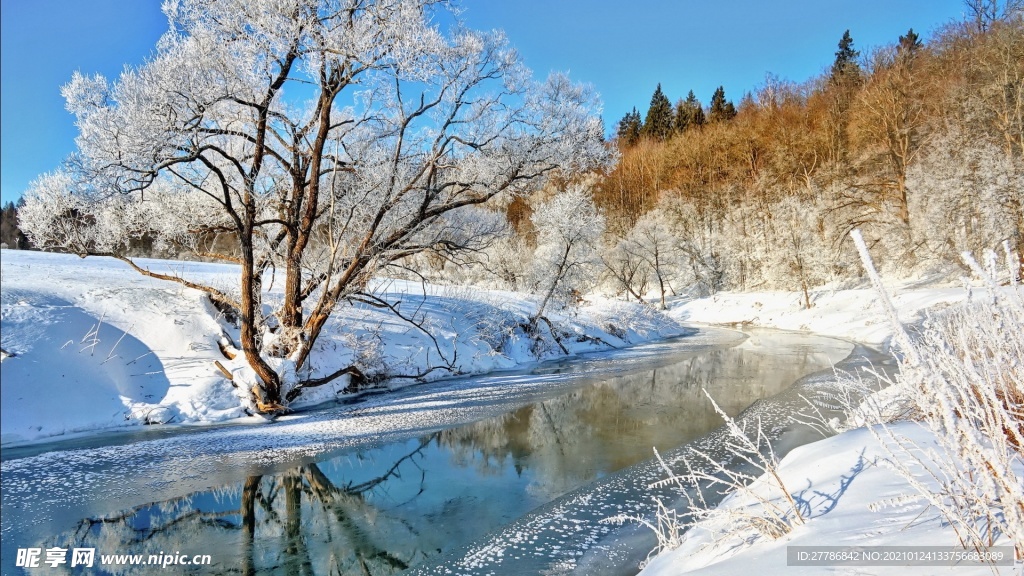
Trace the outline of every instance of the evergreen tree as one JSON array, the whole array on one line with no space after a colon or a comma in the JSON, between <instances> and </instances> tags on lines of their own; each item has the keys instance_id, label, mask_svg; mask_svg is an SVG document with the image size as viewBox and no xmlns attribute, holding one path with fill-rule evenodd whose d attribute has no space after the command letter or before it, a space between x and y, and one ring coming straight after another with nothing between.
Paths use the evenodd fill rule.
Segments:
<instances>
[{"instance_id":1,"label":"evergreen tree","mask_svg":"<svg viewBox=\"0 0 1024 576\"><path fill-rule=\"evenodd\" d=\"M915 33L911 27L905 35L900 35L897 50L900 55L905 55L911 57L923 46L918 34Z\"/></svg>"},{"instance_id":2,"label":"evergreen tree","mask_svg":"<svg viewBox=\"0 0 1024 576\"><path fill-rule=\"evenodd\" d=\"M4 244L7 248L16 249L25 249L29 248L29 243L25 235L18 226L18 207L23 205L24 201L20 199L17 207L14 203L9 202L5 204L0 212L0 243Z\"/></svg>"},{"instance_id":3,"label":"evergreen tree","mask_svg":"<svg viewBox=\"0 0 1024 576\"><path fill-rule=\"evenodd\" d=\"M846 80L855 78L859 76L860 68L856 61L860 53L853 48L853 40L848 29L843 35L838 45L838 49L835 54L835 60L832 67L831 76L832 83L842 83Z\"/></svg>"},{"instance_id":4,"label":"evergreen tree","mask_svg":"<svg viewBox=\"0 0 1024 576\"><path fill-rule=\"evenodd\" d=\"M849 138L848 129L850 121L849 117L855 90L860 82L860 68L856 61L860 51L853 49L853 39L847 29L839 42L830 76L830 83L834 89L829 92L832 100L827 121L829 129L828 137L829 159L834 162L845 164L848 158L849 148Z\"/></svg>"},{"instance_id":5,"label":"evergreen tree","mask_svg":"<svg viewBox=\"0 0 1024 576\"><path fill-rule=\"evenodd\" d=\"M692 124L695 126L700 127L706 124L707 120L706 116L704 112L702 104L694 98L695 106L693 109L693 115L694 119Z\"/></svg>"},{"instance_id":6,"label":"evergreen tree","mask_svg":"<svg viewBox=\"0 0 1024 576\"><path fill-rule=\"evenodd\" d=\"M699 127L705 123L705 118L701 103L697 99L691 89L685 100L680 100L676 105L675 126L676 132L680 133L692 127Z\"/></svg>"},{"instance_id":7,"label":"evergreen tree","mask_svg":"<svg viewBox=\"0 0 1024 576\"><path fill-rule=\"evenodd\" d=\"M674 129L675 120L672 105L668 98L664 94L659 83L651 99L650 107L643 124L641 132L644 136L660 140L665 140L671 135Z\"/></svg>"},{"instance_id":8,"label":"evergreen tree","mask_svg":"<svg viewBox=\"0 0 1024 576\"><path fill-rule=\"evenodd\" d=\"M725 99L724 88L720 85L715 91L711 99L708 117L708 121L712 123L730 120L737 115L736 109L732 102Z\"/></svg>"},{"instance_id":9,"label":"evergreen tree","mask_svg":"<svg viewBox=\"0 0 1024 576\"><path fill-rule=\"evenodd\" d=\"M674 128L676 133L682 133L690 126L690 120L684 99L679 99L675 105Z\"/></svg>"},{"instance_id":10,"label":"evergreen tree","mask_svg":"<svg viewBox=\"0 0 1024 576\"><path fill-rule=\"evenodd\" d=\"M621 146L632 146L636 144L640 137L643 126L639 113L634 106L631 112L627 113L619 122L617 130L617 138Z\"/></svg>"}]
</instances>

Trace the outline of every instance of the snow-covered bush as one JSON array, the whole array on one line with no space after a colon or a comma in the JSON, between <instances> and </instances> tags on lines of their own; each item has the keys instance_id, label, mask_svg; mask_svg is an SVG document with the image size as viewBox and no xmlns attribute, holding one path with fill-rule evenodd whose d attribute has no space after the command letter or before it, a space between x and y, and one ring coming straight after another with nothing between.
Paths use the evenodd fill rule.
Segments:
<instances>
[{"instance_id":1,"label":"snow-covered bush","mask_svg":"<svg viewBox=\"0 0 1024 576\"><path fill-rule=\"evenodd\" d=\"M574 185L538 206L530 219L539 234L531 272L533 291L543 297L534 318L534 322L543 315L548 305L554 302L566 304L574 302L576 295L588 288L596 273L599 243L605 229L605 220L594 205L589 189L581 185Z\"/></svg>"},{"instance_id":2,"label":"snow-covered bush","mask_svg":"<svg viewBox=\"0 0 1024 576\"><path fill-rule=\"evenodd\" d=\"M884 463L905 478L918 492L897 500L877 503L876 508L918 500L928 503L948 521L965 547L979 548L993 545L998 539L1006 538L1017 547L1018 558L1024 551L1024 328L1024 302L1018 282L1018 260L1006 244L1005 251L1011 287L1002 289L991 272L984 270L965 252L964 261L986 284L986 294L979 299L935 315L925 321L917 338L911 340L893 314L889 314L902 352L895 393L912 406L921 424L936 434L935 447L920 446L890 431L883 423L876 431L892 454ZM932 488L918 478L913 469L925 470L938 488ZM861 242L861 255L870 274L875 275L870 257ZM892 309L884 290L878 286L883 304Z\"/></svg>"}]
</instances>

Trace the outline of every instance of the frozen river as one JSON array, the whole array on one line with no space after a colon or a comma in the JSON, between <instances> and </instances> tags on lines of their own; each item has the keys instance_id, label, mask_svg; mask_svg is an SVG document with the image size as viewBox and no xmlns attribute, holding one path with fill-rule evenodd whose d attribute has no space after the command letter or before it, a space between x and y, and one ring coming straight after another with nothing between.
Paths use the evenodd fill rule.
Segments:
<instances>
[{"instance_id":1,"label":"frozen river","mask_svg":"<svg viewBox=\"0 0 1024 576\"><path fill-rule=\"evenodd\" d=\"M613 527L599 521L622 511L643 513L652 507L647 485L660 477L650 460L653 446L670 456L688 442L714 447L715 430L721 423L701 390L706 389L729 414L758 415L787 448L812 438L788 419L820 376L855 351L850 343L810 335L765 331L747 333L703 328L685 338L511 372L425 384L259 425L155 429L28 448L3 450L2 503L3 574L13 573L17 548L93 548L99 554L209 555L213 564L198 573L361 574L425 573L448 574L630 574L653 545L653 537L634 527ZM151 566L108 565L106 573L151 573Z\"/></svg>"}]
</instances>

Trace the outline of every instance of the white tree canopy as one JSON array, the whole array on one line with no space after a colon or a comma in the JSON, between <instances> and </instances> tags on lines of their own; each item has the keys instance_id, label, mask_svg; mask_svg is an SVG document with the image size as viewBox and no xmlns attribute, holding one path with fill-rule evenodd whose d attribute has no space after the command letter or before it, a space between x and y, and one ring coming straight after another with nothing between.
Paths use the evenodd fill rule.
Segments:
<instances>
[{"instance_id":1,"label":"white tree canopy","mask_svg":"<svg viewBox=\"0 0 1024 576\"><path fill-rule=\"evenodd\" d=\"M530 219L537 232L537 243L532 270L534 290L544 296L534 316L534 324L543 314L551 300L563 302L571 301L573 292L581 289L592 279L599 258L600 240L605 230L605 219L595 206L589 189L582 185L573 185L538 206Z\"/></svg>"},{"instance_id":2,"label":"white tree canopy","mask_svg":"<svg viewBox=\"0 0 1024 576\"><path fill-rule=\"evenodd\" d=\"M362 289L370 276L388 263L444 241L457 249L459 219L445 215L502 194L527 193L556 171L569 174L601 167L610 159L594 93L558 74L536 83L500 33L467 31L450 16L449 3L438 0L165 0L163 8L171 24L147 64L125 71L115 82L76 73L62 91L79 127L78 149L62 171L39 178L26 197L22 223L37 245L87 255L109 255L127 260L128 239L145 237L208 257L242 265L240 297L178 279L240 310L243 349L271 402L280 399L280 377L262 348L262 274L271 267L285 272L284 300L274 316L285 335L274 339L294 368L301 368L335 303ZM217 234L230 236L238 249L220 253L203 240Z\"/></svg>"}]
</instances>

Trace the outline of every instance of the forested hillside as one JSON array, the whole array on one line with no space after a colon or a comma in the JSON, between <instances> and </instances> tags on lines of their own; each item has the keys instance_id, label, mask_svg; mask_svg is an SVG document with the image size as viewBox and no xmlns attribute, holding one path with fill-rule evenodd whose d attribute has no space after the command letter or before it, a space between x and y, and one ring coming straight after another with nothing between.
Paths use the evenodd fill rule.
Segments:
<instances>
[{"instance_id":1,"label":"forested hillside","mask_svg":"<svg viewBox=\"0 0 1024 576\"><path fill-rule=\"evenodd\" d=\"M859 49L850 30L839 39L833 62L821 75L798 84L769 74L761 85L734 104L720 86L705 106L692 91L674 103L658 84L645 113L635 108L615 124L611 143L621 154L613 169L586 182L601 218L589 239L555 240L552 232L592 212L587 202L563 209L561 219L542 214L565 186L552 186L532 196L505 200L510 231L474 257L453 259L439 253L407 264L432 280L474 282L543 292L547 284L535 273L537 261L574 269L560 293L582 294L594 289L660 304L674 294L706 295L721 290L801 290L808 308L813 287L862 275L848 232L861 229L883 272L890 277L908 277L933 272L958 276L962 250L981 255L986 250L1024 252L1024 24L1018 10L979 11L976 18L946 26L927 39L910 29L887 46ZM600 242L592 251L579 249L587 241Z\"/></svg>"},{"instance_id":2,"label":"forested hillside","mask_svg":"<svg viewBox=\"0 0 1024 576\"><path fill-rule=\"evenodd\" d=\"M664 257L684 264L671 271L677 285L698 284L705 292L721 289L799 289L859 274L847 235L852 228L861 228L887 273L904 275L957 262L962 249L978 253L1007 241L1018 254L1024 253L1024 164L1024 31L1020 17L985 14L975 20L947 26L926 41L911 29L888 46L859 51L849 30L841 39L830 70L799 85L770 75L758 89L733 106L720 87L704 110L692 93L672 106L659 85L643 120L635 109L617 124L617 143L622 155L617 167L595 189L595 201L604 211L617 239L626 245L608 255L622 287L636 289L645 275L629 276L630 245L647 247L649 253L664 235Z\"/></svg>"}]
</instances>

